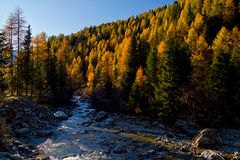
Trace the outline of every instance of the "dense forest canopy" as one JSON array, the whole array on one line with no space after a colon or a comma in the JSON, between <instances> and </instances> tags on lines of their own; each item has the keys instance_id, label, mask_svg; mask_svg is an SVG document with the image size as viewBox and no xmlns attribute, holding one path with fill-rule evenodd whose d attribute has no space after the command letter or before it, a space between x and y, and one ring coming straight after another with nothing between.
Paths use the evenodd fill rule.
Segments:
<instances>
[{"instance_id":1,"label":"dense forest canopy","mask_svg":"<svg viewBox=\"0 0 240 160\"><path fill-rule=\"evenodd\" d=\"M48 36L43 32L32 38L31 27L26 28L26 22L23 17L21 9L17 9L14 14L10 15L0 35L0 53L1 63L0 82L1 90L10 95L23 95L37 97L51 96L58 101L62 100L74 90L80 89L82 94L91 96L93 105L97 105L109 110L122 110L159 117L163 121L171 122L175 120L177 116L193 119L204 125L225 125L240 126L240 120L240 68L240 0L179 0L171 5L158 8L128 19L86 28L79 32L68 35Z\"/></svg>"}]
</instances>

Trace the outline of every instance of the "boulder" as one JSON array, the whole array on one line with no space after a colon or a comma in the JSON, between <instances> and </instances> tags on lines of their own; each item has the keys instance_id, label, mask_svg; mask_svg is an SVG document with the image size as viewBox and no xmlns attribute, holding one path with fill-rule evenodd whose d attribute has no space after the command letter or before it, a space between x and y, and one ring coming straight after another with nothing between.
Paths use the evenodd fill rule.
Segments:
<instances>
[{"instance_id":1,"label":"boulder","mask_svg":"<svg viewBox=\"0 0 240 160\"><path fill-rule=\"evenodd\" d=\"M209 129L204 129L199 132L197 136L196 135L192 142L192 146L194 147L209 148L207 149L215 148L221 145L222 143L221 137L220 136L217 130L215 129L211 129L207 128Z\"/></svg>"},{"instance_id":2,"label":"boulder","mask_svg":"<svg viewBox=\"0 0 240 160\"><path fill-rule=\"evenodd\" d=\"M68 116L65 112L61 111L58 111L54 113L54 117L58 119L67 119L68 117Z\"/></svg>"},{"instance_id":3,"label":"boulder","mask_svg":"<svg viewBox=\"0 0 240 160\"><path fill-rule=\"evenodd\" d=\"M206 150L201 153L201 157L205 158L207 160L224 160L224 158L219 154L211 150Z\"/></svg>"},{"instance_id":4,"label":"boulder","mask_svg":"<svg viewBox=\"0 0 240 160\"><path fill-rule=\"evenodd\" d=\"M95 117L95 121L101 121L107 118L107 113L103 111L100 111L100 113L99 111Z\"/></svg>"}]
</instances>

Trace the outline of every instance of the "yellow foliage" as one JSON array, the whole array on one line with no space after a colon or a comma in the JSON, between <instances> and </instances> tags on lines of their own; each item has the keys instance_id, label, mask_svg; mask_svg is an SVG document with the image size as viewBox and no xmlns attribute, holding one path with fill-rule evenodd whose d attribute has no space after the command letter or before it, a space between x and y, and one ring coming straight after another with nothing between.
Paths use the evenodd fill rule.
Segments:
<instances>
[{"instance_id":1,"label":"yellow foliage","mask_svg":"<svg viewBox=\"0 0 240 160\"><path fill-rule=\"evenodd\" d=\"M109 77L112 82L114 79L114 63L112 53L108 52L106 52L102 57L100 64L100 77L102 81L106 82L106 81Z\"/></svg>"},{"instance_id":2,"label":"yellow foliage","mask_svg":"<svg viewBox=\"0 0 240 160\"><path fill-rule=\"evenodd\" d=\"M94 86L94 82L93 84L94 78L94 69L92 64L90 63L88 67L87 76L87 81L88 79L87 86L89 90L89 95L91 93Z\"/></svg>"},{"instance_id":3,"label":"yellow foliage","mask_svg":"<svg viewBox=\"0 0 240 160\"><path fill-rule=\"evenodd\" d=\"M123 40L122 45L122 50L119 61L119 73L120 77L126 73L128 69L127 63L130 50L131 46L131 39L129 38L127 38Z\"/></svg>"},{"instance_id":4,"label":"yellow foliage","mask_svg":"<svg viewBox=\"0 0 240 160\"><path fill-rule=\"evenodd\" d=\"M163 41L158 45L158 53L162 54L166 52L168 48L166 43Z\"/></svg>"},{"instance_id":5,"label":"yellow foliage","mask_svg":"<svg viewBox=\"0 0 240 160\"><path fill-rule=\"evenodd\" d=\"M196 49L192 54L192 61L200 61L198 62L205 61L209 56L207 55L208 51L208 45L203 35L204 34L201 34L198 39L196 44L197 46L196 45Z\"/></svg>"},{"instance_id":6,"label":"yellow foliage","mask_svg":"<svg viewBox=\"0 0 240 160\"><path fill-rule=\"evenodd\" d=\"M142 111L140 106L136 106L135 109L135 113L142 113L144 111Z\"/></svg>"},{"instance_id":7,"label":"yellow foliage","mask_svg":"<svg viewBox=\"0 0 240 160\"><path fill-rule=\"evenodd\" d=\"M204 21L203 16L199 13L198 12L193 23L192 24L192 25L196 31L200 32L200 31L204 26Z\"/></svg>"},{"instance_id":8,"label":"yellow foliage","mask_svg":"<svg viewBox=\"0 0 240 160\"><path fill-rule=\"evenodd\" d=\"M229 49L230 37L231 36L229 31L224 27L222 27L220 31L217 35L213 43L212 48L215 53L229 53L230 47Z\"/></svg>"},{"instance_id":9,"label":"yellow foliage","mask_svg":"<svg viewBox=\"0 0 240 160\"><path fill-rule=\"evenodd\" d=\"M35 37L32 39L33 49L33 59L37 61L37 63L45 61L48 55L46 54L48 53L47 50L47 38L46 33L41 33L39 34Z\"/></svg>"},{"instance_id":10,"label":"yellow foliage","mask_svg":"<svg viewBox=\"0 0 240 160\"><path fill-rule=\"evenodd\" d=\"M147 81L147 77L143 74L143 70L141 66L137 71L136 75L135 84L135 85L139 87L143 87L144 85L144 83L145 85Z\"/></svg>"}]
</instances>

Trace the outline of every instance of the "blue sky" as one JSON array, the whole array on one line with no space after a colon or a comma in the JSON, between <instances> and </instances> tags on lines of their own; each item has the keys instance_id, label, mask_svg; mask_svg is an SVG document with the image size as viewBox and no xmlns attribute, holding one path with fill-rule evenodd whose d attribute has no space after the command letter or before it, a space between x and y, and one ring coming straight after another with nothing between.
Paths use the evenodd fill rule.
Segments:
<instances>
[{"instance_id":1,"label":"blue sky","mask_svg":"<svg viewBox=\"0 0 240 160\"><path fill-rule=\"evenodd\" d=\"M45 32L49 35L57 35L61 33L68 34L76 32L81 30L82 28L103 23L115 21L119 19L126 19L131 16L134 16L140 13L162 6L166 4L170 4L174 2L174 0L0 0L0 27L2 27L11 11L12 13L17 6L23 9L25 18L30 25L31 23L33 35L41 32Z\"/></svg>"}]
</instances>

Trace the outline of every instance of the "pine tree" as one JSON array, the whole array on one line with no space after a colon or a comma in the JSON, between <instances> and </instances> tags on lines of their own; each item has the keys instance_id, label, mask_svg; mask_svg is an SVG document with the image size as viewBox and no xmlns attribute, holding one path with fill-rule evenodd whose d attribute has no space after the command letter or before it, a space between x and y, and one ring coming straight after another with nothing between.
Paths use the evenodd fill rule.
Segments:
<instances>
[{"instance_id":1,"label":"pine tree","mask_svg":"<svg viewBox=\"0 0 240 160\"><path fill-rule=\"evenodd\" d=\"M220 53L216 53L214 54L213 61L210 67L211 68L209 78L209 93L212 98L214 97L214 99L218 102L216 103L220 103L220 105L226 105L226 98L228 90L227 91L229 72L229 58L230 60L229 54L221 52Z\"/></svg>"},{"instance_id":2,"label":"pine tree","mask_svg":"<svg viewBox=\"0 0 240 160\"><path fill-rule=\"evenodd\" d=\"M158 55L157 51L158 53L156 46L149 52L149 53L147 57L146 64L145 73L146 71L147 78L151 85L154 86L155 82L156 82L157 68L157 59L158 61L157 53Z\"/></svg>"},{"instance_id":3,"label":"pine tree","mask_svg":"<svg viewBox=\"0 0 240 160\"><path fill-rule=\"evenodd\" d=\"M176 116L177 106L178 105L176 92L179 79L179 77L177 73L176 62L176 57L175 53L171 50L169 44L165 42L165 44L166 48L162 51L161 57L160 72L158 75L158 81L154 92L156 101L159 103L160 107L158 107L159 113L159 117L163 120L169 122L173 120L174 120L175 116Z\"/></svg>"},{"instance_id":4,"label":"pine tree","mask_svg":"<svg viewBox=\"0 0 240 160\"><path fill-rule=\"evenodd\" d=\"M6 56L7 52L7 45L5 43L5 37L4 32L0 32L0 91L2 92L4 91L6 87L6 83L4 79L4 68L6 65L8 61L8 56ZM0 95L1 97L1 93Z\"/></svg>"},{"instance_id":5,"label":"pine tree","mask_svg":"<svg viewBox=\"0 0 240 160\"><path fill-rule=\"evenodd\" d=\"M31 43L31 26L29 25L27 30L23 44L24 49L23 52L24 55L23 60L22 66L23 68L23 80L25 84L25 95L28 96L29 83L29 79L31 79L30 72L30 65Z\"/></svg>"},{"instance_id":6,"label":"pine tree","mask_svg":"<svg viewBox=\"0 0 240 160\"><path fill-rule=\"evenodd\" d=\"M229 81L231 76L230 73L230 53L229 38L230 34L228 30L224 27L223 27L216 37L213 43L212 49L213 51L213 58L212 63L210 67L210 70L208 84L208 91L209 97L213 104L212 105L212 109L213 110L209 109L211 111L208 112L214 112L214 110L218 109L217 115L212 115L215 119L217 122L221 122L225 116L227 112L226 108L229 101L229 99L228 95L230 96L229 92L230 88L229 87L230 81Z\"/></svg>"}]
</instances>

